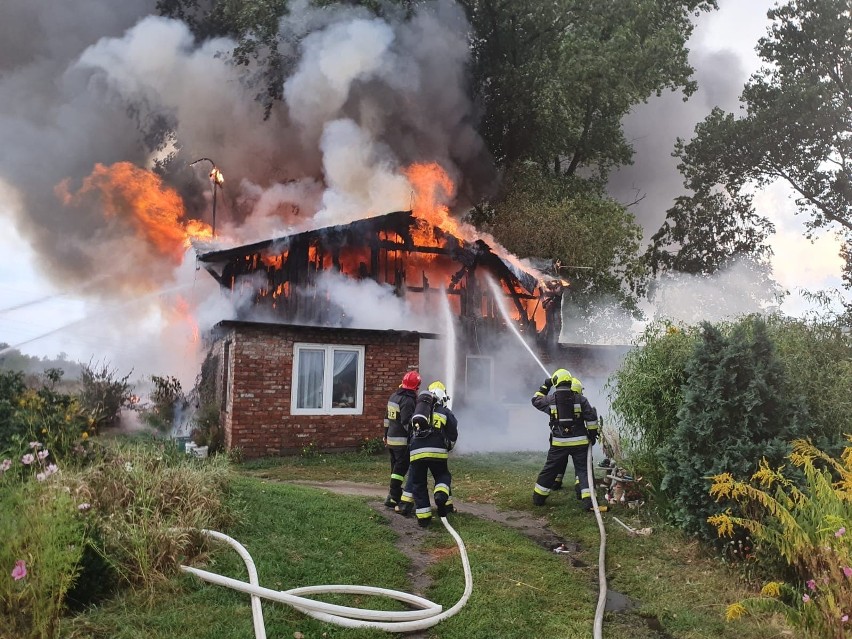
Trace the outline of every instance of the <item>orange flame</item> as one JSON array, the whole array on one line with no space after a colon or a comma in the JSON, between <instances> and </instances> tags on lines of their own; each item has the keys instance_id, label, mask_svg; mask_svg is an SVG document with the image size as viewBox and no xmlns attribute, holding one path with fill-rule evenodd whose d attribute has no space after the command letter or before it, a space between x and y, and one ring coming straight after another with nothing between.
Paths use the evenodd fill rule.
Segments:
<instances>
[{"instance_id":1,"label":"orange flame","mask_svg":"<svg viewBox=\"0 0 852 639\"><path fill-rule=\"evenodd\" d=\"M197 345L200 341L200 331L199 326L192 313L192 310L188 301L181 296L177 296L175 303L174 311L178 318L186 323L190 328L192 335L192 342Z\"/></svg>"},{"instance_id":2,"label":"orange flame","mask_svg":"<svg viewBox=\"0 0 852 639\"><path fill-rule=\"evenodd\" d=\"M173 189L163 184L162 179L154 173L127 162L120 162L109 166L96 164L91 174L83 180L81 188L73 194L69 189L69 179L63 180L55 189L55 193L65 205L79 208L87 204L96 203L106 217L118 220L131 228L136 237L176 265L181 263L185 249L193 238L212 238L211 226L197 220L185 220L185 209L180 195Z\"/></svg>"},{"instance_id":3,"label":"orange flame","mask_svg":"<svg viewBox=\"0 0 852 639\"><path fill-rule=\"evenodd\" d=\"M456 186L441 166L436 163L422 164L414 163L402 171L415 191L415 199L413 209L415 217L426 222L426 229L420 229L420 233L415 232L415 239L427 245L436 245L440 243L434 236L432 227L436 227L460 237L460 228L458 222L450 216L450 212L446 202L451 200L455 196Z\"/></svg>"}]
</instances>

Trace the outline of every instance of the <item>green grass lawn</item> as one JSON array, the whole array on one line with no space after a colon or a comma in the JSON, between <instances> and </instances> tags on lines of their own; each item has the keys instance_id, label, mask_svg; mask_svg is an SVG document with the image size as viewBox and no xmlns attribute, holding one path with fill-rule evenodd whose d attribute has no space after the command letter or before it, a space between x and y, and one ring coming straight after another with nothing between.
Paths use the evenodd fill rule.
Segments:
<instances>
[{"instance_id":1,"label":"green grass lawn","mask_svg":"<svg viewBox=\"0 0 852 639\"><path fill-rule=\"evenodd\" d=\"M545 455L485 455L453 458L454 492L463 506L450 520L465 542L472 566L475 588L468 604L455 616L426 632L439 639L591 638L592 624L598 593L597 575L598 531L594 516L581 512L571 490L554 494L545 509L534 509L530 499L533 482ZM269 460L242 464L230 498L240 506L240 523L229 533L248 547L257 564L261 585L274 588L343 583L379 586L408 591L407 560L394 546L395 534L385 520L367 505L368 498L341 496L307 487L281 483L287 480L344 480L385 485L388 473L385 457L351 454ZM630 612L605 615L603 637L623 639L764 638L781 636L782 627L749 619L725 623L724 607L746 594L737 576L680 534L655 527L650 537L630 537L610 519L608 523L607 570L610 588L630 597L638 606ZM248 596L180 574L151 592L129 594L77 616L67 626L62 636L104 638L232 638L253 636ZM580 568L506 527L464 513L463 502L484 502L548 517L555 533L582 544L581 558L588 566ZM423 549L437 558L430 571L435 583L424 596L449 608L460 598L465 583L454 541L439 524L431 527ZM280 603L264 602L264 614L269 638L289 638L300 631L306 639L326 637L349 639L389 636L381 631L345 629L311 619ZM238 578L247 578L240 558L229 548L215 548L204 568ZM324 599L361 607L389 608L399 605L388 600L337 596ZM618 518L642 526L623 511Z\"/></svg>"}]
</instances>

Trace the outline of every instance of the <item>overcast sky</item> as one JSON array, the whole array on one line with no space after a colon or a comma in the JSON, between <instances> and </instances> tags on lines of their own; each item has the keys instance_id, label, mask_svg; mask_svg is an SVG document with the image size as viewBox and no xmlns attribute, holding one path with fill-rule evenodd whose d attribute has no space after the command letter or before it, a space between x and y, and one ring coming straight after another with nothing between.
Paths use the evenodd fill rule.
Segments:
<instances>
[{"instance_id":1,"label":"overcast sky","mask_svg":"<svg viewBox=\"0 0 852 639\"><path fill-rule=\"evenodd\" d=\"M767 0L720 0L720 11L703 16L690 44L701 90L685 105L678 96L664 96L638 108L628 119L625 126L636 147L635 163L614 176L613 191L623 201L629 201L634 187L641 189L646 198L634 209L648 236L658 227L672 199L682 192L671 151L676 136L691 137L693 126L716 104L735 110L736 100L745 79L759 64L753 48L767 27L766 10L774 3ZM40 276L34 253L12 224L13 195L0 184L0 325L0 341L16 345L26 354L50 357L62 352L83 362L102 355L104 333L97 319L99 313L114 315L133 311L85 302L61 291ZM761 193L756 201L759 212L769 217L776 225L773 266L776 279L792 293L782 310L797 315L808 307L796 290L839 287L841 266L837 241L830 233L811 243L803 237L803 222L794 215L788 192L781 185ZM197 277L189 276L190 295L216 295L212 280L203 270ZM157 344L141 345L150 350ZM186 265L190 274L195 265ZM149 333L144 339L157 339Z\"/></svg>"}]
</instances>

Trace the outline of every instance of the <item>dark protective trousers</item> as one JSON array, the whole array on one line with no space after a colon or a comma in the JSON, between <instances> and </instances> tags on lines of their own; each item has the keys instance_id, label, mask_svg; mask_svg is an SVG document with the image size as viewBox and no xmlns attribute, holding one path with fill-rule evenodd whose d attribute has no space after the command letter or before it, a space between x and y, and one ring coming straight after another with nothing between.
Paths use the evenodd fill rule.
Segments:
<instances>
[{"instance_id":1,"label":"dark protective trousers","mask_svg":"<svg viewBox=\"0 0 852 639\"><path fill-rule=\"evenodd\" d=\"M389 486L389 497L399 504L402 493L402 485L410 465L410 457L408 446L393 446L387 448L390 458L391 476Z\"/></svg>"},{"instance_id":2,"label":"dark protective trousers","mask_svg":"<svg viewBox=\"0 0 852 639\"><path fill-rule=\"evenodd\" d=\"M428 474L431 473L434 481L434 497L439 516L445 516L447 511L446 507L451 493L451 476L446 459L432 458L423 458L412 462L410 467L411 477L411 486L414 499L416 516L420 525L427 525L432 518L431 505L428 489Z\"/></svg>"},{"instance_id":3,"label":"dark protective trousers","mask_svg":"<svg viewBox=\"0 0 852 639\"><path fill-rule=\"evenodd\" d=\"M544 465L536 481L533 499L535 504L543 505L552 490L557 477L566 471L568 458L572 458L575 474L579 482L580 492L584 506L591 507L591 494L588 482L587 467L587 455L588 445L576 446L555 446L551 445Z\"/></svg>"}]
</instances>

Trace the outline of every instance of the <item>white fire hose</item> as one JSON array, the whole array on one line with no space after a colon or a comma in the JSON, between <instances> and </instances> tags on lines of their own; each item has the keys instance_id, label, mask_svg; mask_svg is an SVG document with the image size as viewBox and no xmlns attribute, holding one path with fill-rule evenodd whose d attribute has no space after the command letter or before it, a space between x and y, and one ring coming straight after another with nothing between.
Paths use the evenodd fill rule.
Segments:
<instances>
[{"instance_id":1,"label":"white fire hose","mask_svg":"<svg viewBox=\"0 0 852 639\"><path fill-rule=\"evenodd\" d=\"M253 621L256 639L266 639L266 633L261 607L261 597L290 605L304 614L323 621L351 628L373 628L390 632L408 632L427 629L456 614L467 602L471 594L473 583L469 560L462 539L443 516L440 520L457 543L463 565L465 581L464 591L458 602L448 610L442 612L442 606L421 597L395 590L369 586L341 585L312 586L295 588L284 591L276 591L259 585L256 567L248 551L237 541L222 533L210 530L202 530L202 534L227 543L236 550L245 563L249 577L249 582L242 581L200 569L182 565L180 569L210 583L225 586L250 595ZM385 611L356 608L326 603L301 596L332 593L383 596L401 601L419 609L406 611Z\"/></svg>"},{"instance_id":2,"label":"white fire hose","mask_svg":"<svg viewBox=\"0 0 852 639\"><path fill-rule=\"evenodd\" d=\"M600 533L601 539L599 550L598 569L599 581L600 589L594 621L593 639L602 639L602 629L603 617L606 601L607 588L605 567L606 532L600 512L596 496L596 489L592 461L592 444L587 447L587 472L591 498Z\"/></svg>"}]
</instances>

